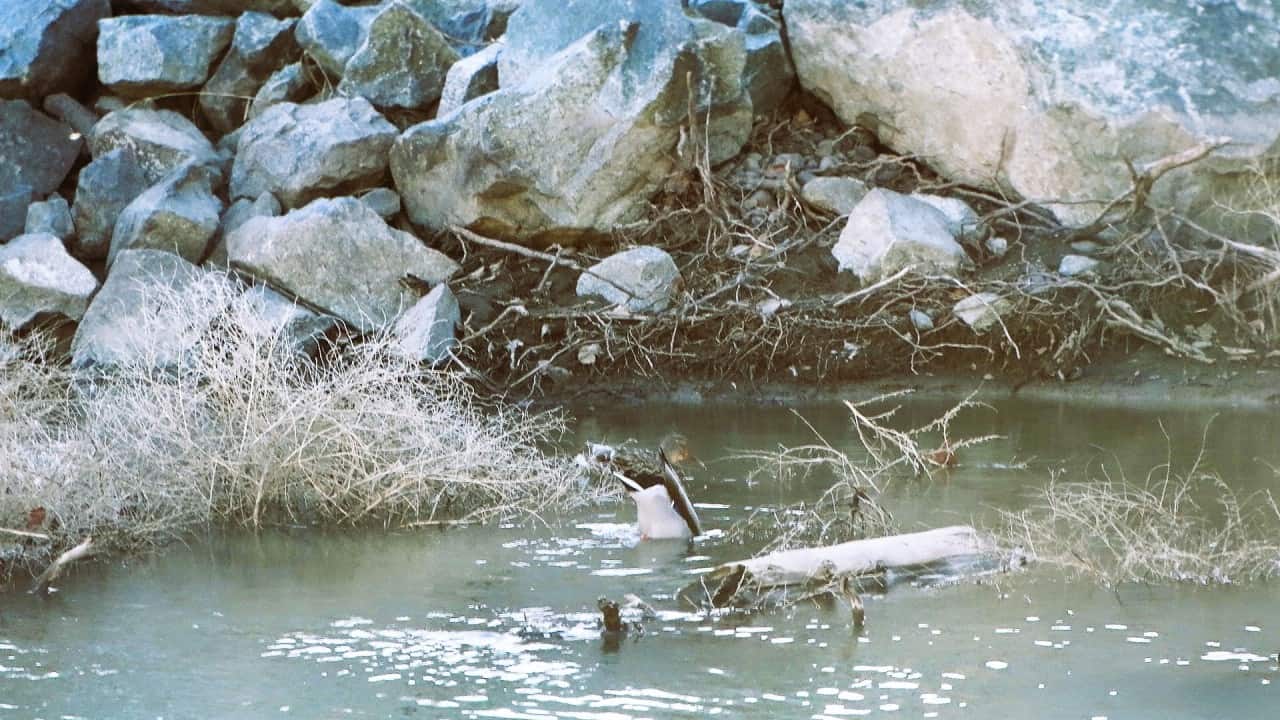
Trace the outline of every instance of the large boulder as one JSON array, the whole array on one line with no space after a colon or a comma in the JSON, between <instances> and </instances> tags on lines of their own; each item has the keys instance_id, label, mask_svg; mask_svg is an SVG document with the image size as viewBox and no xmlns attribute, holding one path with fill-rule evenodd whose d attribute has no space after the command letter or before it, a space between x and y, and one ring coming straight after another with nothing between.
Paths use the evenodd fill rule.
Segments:
<instances>
[{"instance_id":1,"label":"large boulder","mask_svg":"<svg viewBox=\"0 0 1280 720\"><path fill-rule=\"evenodd\" d=\"M437 364L448 358L450 351L457 345L456 334L461 322L461 313L458 301L445 283L441 283L432 289L397 320L393 332L397 348L407 356L416 361Z\"/></svg>"},{"instance_id":2,"label":"large boulder","mask_svg":"<svg viewBox=\"0 0 1280 720\"><path fill-rule=\"evenodd\" d=\"M77 233L77 255L91 259L104 258L109 251L113 232L121 211L151 184L130 148L121 146L104 153L80 171L73 206L73 220Z\"/></svg>"},{"instance_id":3,"label":"large boulder","mask_svg":"<svg viewBox=\"0 0 1280 720\"><path fill-rule=\"evenodd\" d=\"M172 367L178 365L193 345L201 328L192 327L193 316L181 311L177 299L199 281L205 272L173 253L144 249L123 251L117 258L104 284L81 319L72 343L72 363L77 367L106 367L144 364L151 367Z\"/></svg>"},{"instance_id":4,"label":"large boulder","mask_svg":"<svg viewBox=\"0 0 1280 720\"><path fill-rule=\"evenodd\" d=\"M270 13L279 16L295 15L296 9L294 0L130 0L129 4L145 12L161 12L173 14L197 14L235 16L247 12Z\"/></svg>"},{"instance_id":5,"label":"large boulder","mask_svg":"<svg viewBox=\"0 0 1280 720\"><path fill-rule=\"evenodd\" d=\"M69 255L58 238L48 233L23 234L0 246L0 321L11 330L19 329L41 314L58 314L74 320L80 320L98 284L92 273Z\"/></svg>"},{"instance_id":6,"label":"large boulder","mask_svg":"<svg viewBox=\"0 0 1280 720\"><path fill-rule=\"evenodd\" d=\"M897 150L921 156L953 180L1007 191L1048 205L1064 222L1085 223L1131 185L1126 160L1139 165L1195 146L1210 136L1230 136L1235 142L1215 159L1173 172L1156 188L1158 200L1193 206L1232 189L1250 163L1272 150L1280 133L1280 103L1276 75L1280 62L1280 24L1271 3L1153 3L1146 0L1087 0L1066 4L1052 0L941 0L924 4L910 0L858 3L835 0L787 0L784 11L791 49L802 85L826 101L846 123L873 117L883 141Z\"/></svg>"},{"instance_id":7,"label":"large boulder","mask_svg":"<svg viewBox=\"0 0 1280 720\"><path fill-rule=\"evenodd\" d=\"M255 94L248 109L247 117L251 120L257 117L274 105L284 102L299 103L306 99L313 91L311 84L306 75L301 62L295 62L281 68L268 77Z\"/></svg>"},{"instance_id":8,"label":"large boulder","mask_svg":"<svg viewBox=\"0 0 1280 720\"><path fill-rule=\"evenodd\" d=\"M63 91L74 92L90 77L94 43L98 31L97 21L111 15L110 0L0 0L0 97L18 97L37 98Z\"/></svg>"},{"instance_id":9,"label":"large boulder","mask_svg":"<svg viewBox=\"0 0 1280 720\"><path fill-rule=\"evenodd\" d=\"M204 87L199 99L201 109L206 119L219 133L227 133L240 125L246 119L246 105L277 68L297 59L300 51L293 37L294 19L279 20L267 14L247 11L238 18L234 36L229 49Z\"/></svg>"},{"instance_id":10,"label":"large boulder","mask_svg":"<svg viewBox=\"0 0 1280 720\"><path fill-rule=\"evenodd\" d=\"M515 239L570 241L577 235L603 232L641 216L651 195L681 160L676 149L694 97L694 113L704 121L710 113L713 162L737 153L750 131L750 101L741 84L744 55L741 37L728 28L686 15L677 3L648 3L613 0L566 3L532 0L515 13L498 61L500 89L437 119L410 128L398 140L391 153L391 170L413 222L434 228L457 223Z\"/></svg>"},{"instance_id":11,"label":"large boulder","mask_svg":"<svg viewBox=\"0 0 1280 720\"><path fill-rule=\"evenodd\" d=\"M176 169L168 176L130 202L120 214L113 232L107 264L112 264L122 251L129 249L151 249L172 252L193 263L202 260L219 225L222 203L212 192L219 178L215 170L191 162Z\"/></svg>"},{"instance_id":12,"label":"large boulder","mask_svg":"<svg viewBox=\"0 0 1280 720\"><path fill-rule=\"evenodd\" d=\"M36 110L24 100L0 100L0 192L25 185L35 194L42 197L58 188L74 163L83 142L72 128Z\"/></svg>"},{"instance_id":13,"label":"large boulder","mask_svg":"<svg viewBox=\"0 0 1280 720\"><path fill-rule=\"evenodd\" d=\"M231 177L232 198L255 197L270 191L287 208L299 207L312 199L338 190L347 191L376 184L386 171L389 149L398 131L364 99L338 97L316 105L276 104L245 125L241 135Z\"/></svg>"},{"instance_id":14,"label":"large boulder","mask_svg":"<svg viewBox=\"0 0 1280 720\"><path fill-rule=\"evenodd\" d=\"M131 97L144 97L199 87L208 79L213 63L231 41L235 25L230 19L195 15L176 16L156 15L134 15L100 20L97 52L99 81L116 94Z\"/></svg>"},{"instance_id":15,"label":"large boulder","mask_svg":"<svg viewBox=\"0 0 1280 720\"><path fill-rule=\"evenodd\" d=\"M157 110L142 106L130 106L109 113L96 124L90 139L90 147L93 157L97 159L118 148L128 149L150 186L180 165L192 161L213 166L219 165L220 159L214 147L193 123L178 113L166 110Z\"/></svg>"},{"instance_id":16,"label":"large boulder","mask_svg":"<svg viewBox=\"0 0 1280 720\"><path fill-rule=\"evenodd\" d=\"M611 303L624 306L629 312L661 312L669 306L679 286L681 275L671 256L665 251L653 246L641 246L612 255L595 264L579 276L576 288L577 295L584 297L598 297Z\"/></svg>"},{"instance_id":17,"label":"large boulder","mask_svg":"<svg viewBox=\"0 0 1280 720\"><path fill-rule=\"evenodd\" d=\"M362 96L379 107L422 108L439 99L447 70L459 57L446 38L424 18L402 3L394 0L382 7L370 22L362 42L346 63L338 89L341 94Z\"/></svg>"},{"instance_id":18,"label":"large boulder","mask_svg":"<svg viewBox=\"0 0 1280 720\"><path fill-rule=\"evenodd\" d=\"M779 106L796 84L795 72L783 41L778 23L758 8L752 0L690 0L689 7L708 19L740 30L744 35L746 58L743 74L743 82L751 97L754 112L758 115L767 115Z\"/></svg>"},{"instance_id":19,"label":"large boulder","mask_svg":"<svg viewBox=\"0 0 1280 720\"><path fill-rule=\"evenodd\" d=\"M427 247L413 235L391 228L371 208L353 197L320 199L278 218L254 217L237 228L227 237L227 250L232 266L264 281L283 292L340 319L363 332L387 326L416 301L416 296L402 280L410 274L433 286L446 280L456 272L459 266L442 253Z\"/></svg>"},{"instance_id":20,"label":"large boulder","mask_svg":"<svg viewBox=\"0 0 1280 720\"><path fill-rule=\"evenodd\" d=\"M954 274L969 262L964 250L951 233L947 216L927 203L880 187L868 193L849 215L846 225L832 251L841 271L848 270L865 282L873 282L889 276L908 266L915 266L920 273Z\"/></svg>"},{"instance_id":21,"label":"large boulder","mask_svg":"<svg viewBox=\"0 0 1280 720\"><path fill-rule=\"evenodd\" d=\"M377 6L359 6L349 7L330 0L316 0L299 20L295 35L300 45L324 70L335 77L341 77L347 61L355 54L363 42L371 21L378 11Z\"/></svg>"}]
</instances>

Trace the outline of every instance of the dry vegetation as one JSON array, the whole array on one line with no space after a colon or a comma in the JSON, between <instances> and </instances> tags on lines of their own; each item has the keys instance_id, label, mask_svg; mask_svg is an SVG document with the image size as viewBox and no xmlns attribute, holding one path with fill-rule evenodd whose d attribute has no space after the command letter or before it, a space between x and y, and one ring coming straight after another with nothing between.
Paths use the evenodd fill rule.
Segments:
<instances>
[{"instance_id":1,"label":"dry vegetation","mask_svg":"<svg viewBox=\"0 0 1280 720\"><path fill-rule=\"evenodd\" d=\"M529 515L590 501L566 463L543 452L562 432L561 417L482 402L456 374L427 371L394 353L389 342L377 338L331 350L318 362L301 355L275 327L263 323L232 278L213 273L193 289L158 304L157 313L175 313L188 321L181 332L190 344L183 363L160 371L143 363L100 376L43 360L41 341L0 339L0 523L1 573L38 569L56 554L92 534L97 549L130 549L179 537L194 528L214 524L260 526L273 523L376 524L393 526L504 515Z\"/></svg>"}]
</instances>

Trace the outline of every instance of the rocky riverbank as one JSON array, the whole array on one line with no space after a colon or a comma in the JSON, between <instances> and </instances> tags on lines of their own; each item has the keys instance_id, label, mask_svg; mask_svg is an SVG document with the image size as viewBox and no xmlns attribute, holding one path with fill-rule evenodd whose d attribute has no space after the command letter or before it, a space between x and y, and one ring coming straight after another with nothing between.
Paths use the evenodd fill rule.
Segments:
<instances>
[{"instance_id":1,"label":"rocky riverbank","mask_svg":"<svg viewBox=\"0 0 1280 720\"><path fill-rule=\"evenodd\" d=\"M181 364L218 313L196 312L159 322L149 299L194 287L208 274L230 271L267 320L305 353L324 355L381 334L417 363L458 369L482 390L508 397L571 396L611 387L793 383L804 387L928 373L997 378L1013 386L1078 378L1099 358L1147 346L1207 368L1270 365L1276 358L1279 194L1273 191L1280 25L1269 2L1194 9L1123 0L1077 3L878 3L874 9L833 0L581 0L0 0L0 320L11 333L53 330L76 368Z\"/></svg>"}]
</instances>

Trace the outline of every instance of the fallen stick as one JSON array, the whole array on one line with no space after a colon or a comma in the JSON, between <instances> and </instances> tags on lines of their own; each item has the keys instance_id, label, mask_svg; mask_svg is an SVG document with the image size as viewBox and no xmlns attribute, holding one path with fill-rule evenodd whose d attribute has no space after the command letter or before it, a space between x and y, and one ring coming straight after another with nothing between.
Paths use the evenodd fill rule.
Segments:
<instances>
[{"instance_id":1,"label":"fallen stick","mask_svg":"<svg viewBox=\"0 0 1280 720\"><path fill-rule=\"evenodd\" d=\"M56 558L50 566L36 578L29 592L36 593L43 590L58 577L67 566L76 561L91 555L94 551L92 536L86 538L76 546L66 551Z\"/></svg>"},{"instance_id":2,"label":"fallen stick","mask_svg":"<svg viewBox=\"0 0 1280 720\"><path fill-rule=\"evenodd\" d=\"M43 533L5 528L0 528L0 533L4 533L21 537L43 540L49 540L50 536Z\"/></svg>"}]
</instances>

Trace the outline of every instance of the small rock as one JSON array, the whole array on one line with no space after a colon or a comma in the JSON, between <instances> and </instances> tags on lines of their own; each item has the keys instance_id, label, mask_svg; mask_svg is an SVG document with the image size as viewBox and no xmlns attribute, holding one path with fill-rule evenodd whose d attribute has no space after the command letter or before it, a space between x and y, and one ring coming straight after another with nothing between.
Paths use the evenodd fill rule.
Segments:
<instances>
[{"instance_id":1,"label":"small rock","mask_svg":"<svg viewBox=\"0 0 1280 720\"><path fill-rule=\"evenodd\" d=\"M25 100L0 100L0 192L6 192L25 184L35 196L42 197L56 190L61 184L74 163L82 146L82 141L72 128L35 109ZM0 61L4 57L0 47Z\"/></svg>"},{"instance_id":2,"label":"small rock","mask_svg":"<svg viewBox=\"0 0 1280 720\"><path fill-rule=\"evenodd\" d=\"M353 197L320 199L280 217L254 217L230 233L227 239L227 250L232 266L267 282L278 289L340 319L365 333L389 324L417 300L417 296L400 282L409 273L432 286L444 282L456 272L459 265L443 254L424 245L417 237L390 227L369 207Z\"/></svg>"},{"instance_id":3,"label":"small rock","mask_svg":"<svg viewBox=\"0 0 1280 720\"><path fill-rule=\"evenodd\" d=\"M142 106L130 106L106 115L98 122L90 139L90 149L95 160L116 148L128 148L150 186L187 161L214 166L220 165L220 158L214 147L192 122L179 114L168 110L157 110Z\"/></svg>"},{"instance_id":4,"label":"small rock","mask_svg":"<svg viewBox=\"0 0 1280 720\"><path fill-rule=\"evenodd\" d=\"M1098 252L1103 249L1102 245L1096 242L1089 240L1079 240L1071 243L1070 247L1076 253L1084 255L1090 255Z\"/></svg>"},{"instance_id":5,"label":"small rock","mask_svg":"<svg viewBox=\"0 0 1280 720\"><path fill-rule=\"evenodd\" d=\"M578 362L583 365L594 365L597 361L602 351L601 346L597 343L590 343L579 348L577 355Z\"/></svg>"},{"instance_id":6,"label":"small rock","mask_svg":"<svg viewBox=\"0 0 1280 720\"><path fill-rule=\"evenodd\" d=\"M401 3L394 2L381 6L370 22L361 44L345 65L338 91L343 95L364 97L379 107L422 108L439 99L444 86L446 73L459 56L443 35L420 15Z\"/></svg>"},{"instance_id":7,"label":"small rock","mask_svg":"<svg viewBox=\"0 0 1280 720\"><path fill-rule=\"evenodd\" d=\"M11 330L21 329L38 315L55 313L78 321L83 315L98 284L92 273L68 254L59 238L45 233L23 234L0 246L0 320Z\"/></svg>"},{"instance_id":8,"label":"small rock","mask_svg":"<svg viewBox=\"0 0 1280 720\"><path fill-rule=\"evenodd\" d=\"M375 188L362 194L359 199L381 216L384 220L392 217L400 211L401 205L400 196L395 191L388 188Z\"/></svg>"},{"instance_id":9,"label":"small rock","mask_svg":"<svg viewBox=\"0 0 1280 720\"><path fill-rule=\"evenodd\" d=\"M16 97L39 98L59 92L76 92L90 73L98 21L111 15L110 0L0 0L0 97Z\"/></svg>"},{"instance_id":10,"label":"small rock","mask_svg":"<svg viewBox=\"0 0 1280 720\"><path fill-rule=\"evenodd\" d=\"M612 255L597 263L579 277L576 289L578 297L596 296L614 304L624 305L631 312L661 312L669 306L680 280L680 273L668 252L652 246L642 246Z\"/></svg>"},{"instance_id":11,"label":"small rock","mask_svg":"<svg viewBox=\"0 0 1280 720\"><path fill-rule=\"evenodd\" d=\"M79 368L145 364L149 367L166 368L180 364L203 329L193 326L192 314L178 311L172 301L194 286L205 272L173 253L144 249L121 251L112 267L105 282L82 317L72 343L72 363Z\"/></svg>"},{"instance_id":12,"label":"small rock","mask_svg":"<svg viewBox=\"0 0 1280 720\"><path fill-rule=\"evenodd\" d=\"M918 272L954 274L969 262L963 249L949 233L947 217L927 203L878 187L868 193L849 215L848 221L832 251L841 271L849 270L864 281L871 282L884 278L908 266L915 266Z\"/></svg>"},{"instance_id":13,"label":"small rock","mask_svg":"<svg viewBox=\"0 0 1280 720\"><path fill-rule=\"evenodd\" d=\"M445 283L441 283L432 289L397 320L394 331L397 345L404 354L420 362L425 362L435 365L447 360L450 352L457 345L456 330L461 324L461 316L458 301Z\"/></svg>"},{"instance_id":14,"label":"small rock","mask_svg":"<svg viewBox=\"0 0 1280 720\"><path fill-rule=\"evenodd\" d=\"M231 194L232 198L255 197L269 191L287 208L294 208L339 187L348 188L379 180L387 168L388 150L399 132L364 99L338 97L316 105L276 104L244 126L231 176Z\"/></svg>"},{"instance_id":15,"label":"small rock","mask_svg":"<svg viewBox=\"0 0 1280 720\"><path fill-rule=\"evenodd\" d=\"M327 72L335 77L341 77L346 64L362 44L370 23L379 10L378 6L347 7L331 0L316 0L303 15L296 28L295 35L299 44Z\"/></svg>"},{"instance_id":16,"label":"small rock","mask_svg":"<svg viewBox=\"0 0 1280 720\"><path fill-rule=\"evenodd\" d=\"M55 194L50 196L45 201L32 203L27 209L24 234L35 234L40 233L52 235L62 241L69 239L74 233L74 226L69 206L66 200L59 195Z\"/></svg>"},{"instance_id":17,"label":"small rock","mask_svg":"<svg viewBox=\"0 0 1280 720\"><path fill-rule=\"evenodd\" d=\"M958 198L948 197L924 193L912 193L909 197L926 203L938 210L947 218L948 223L947 228L954 238L962 240L974 237L981 232L980 219L976 212L966 203Z\"/></svg>"},{"instance_id":18,"label":"small rock","mask_svg":"<svg viewBox=\"0 0 1280 720\"><path fill-rule=\"evenodd\" d=\"M1076 255L1068 254L1061 259L1058 271L1059 274L1066 277L1071 277L1087 275L1094 273L1101 263L1096 259L1081 255Z\"/></svg>"},{"instance_id":19,"label":"small rock","mask_svg":"<svg viewBox=\"0 0 1280 720\"><path fill-rule=\"evenodd\" d=\"M953 307L953 313L974 330L980 333L985 331L1000 322L1001 316L1009 311L1012 306L1011 301L995 293L989 292L984 292L971 295L957 302Z\"/></svg>"},{"instance_id":20,"label":"small rock","mask_svg":"<svg viewBox=\"0 0 1280 720\"><path fill-rule=\"evenodd\" d=\"M313 89L305 74L301 63L292 63L275 72L264 82L255 95L249 108L247 116L249 120L255 119L273 105L285 102L300 103L313 93Z\"/></svg>"},{"instance_id":21,"label":"small rock","mask_svg":"<svg viewBox=\"0 0 1280 720\"><path fill-rule=\"evenodd\" d=\"M801 195L804 200L817 208L842 216L850 214L867 194L869 190L865 183L855 178L845 177L816 177L802 187Z\"/></svg>"},{"instance_id":22,"label":"small rock","mask_svg":"<svg viewBox=\"0 0 1280 720\"><path fill-rule=\"evenodd\" d=\"M916 329L922 332L925 332L934 329L934 324L930 315L923 311L912 308L908 314L909 318Z\"/></svg>"},{"instance_id":23,"label":"small rock","mask_svg":"<svg viewBox=\"0 0 1280 720\"><path fill-rule=\"evenodd\" d=\"M125 249L151 249L172 252L195 264L203 258L218 227L222 204L212 191L217 178L216 171L192 162L176 169L167 177L141 194L121 211L113 232L108 258L108 265Z\"/></svg>"},{"instance_id":24,"label":"small rock","mask_svg":"<svg viewBox=\"0 0 1280 720\"><path fill-rule=\"evenodd\" d=\"M1003 257L1007 252L1009 247L1009 243L1007 239L996 236L989 238L986 242L986 247L991 254L998 258Z\"/></svg>"},{"instance_id":25,"label":"small rock","mask_svg":"<svg viewBox=\"0 0 1280 720\"><path fill-rule=\"evenodd\" d=\"M172 16L164 15L129 15L100 20L97 52L99 81L113 92L128 97L147 97L175 91L197 88L208 79L214 61L231 42L235 24L229 19L195 15Z\"/></svg>"},{"instance_id":26,"label":"small rock","mask_svg":"<svg viewBox=\"0 0 1280 720\"><path fill-rule=\"evenodd\" d=\"M773 193L764 189L756 191L750 195L742 202L741 207L747 210L769 207L773 206L775 201Z\"/></svg>"},{"instance_id":27,"label":"small rock","mask_svg":"<svg viewBox=\"0 0 1280 720\"><path fill-rule=\"evenodd\" d=\"M448 114L472 99L485 95L498 89L498 57L502 45L495 43L468 57L460 59L451 66L446 75L437 111L437 118Z\"/></svg>"},{"instance_id":28,"label":"small rock","mask_svg":"<svg viewBox=\"0 0 1280 720\"><path fill-rule=\"evenodd\" d=\"M115 226L121 212L131 201L144 192L150 183L129 147L119 147L101 155L80 171L73 206L74 225L78 236L77 255L91 259L105 258L108 252Z\"/></svg>"}]
</instances>

